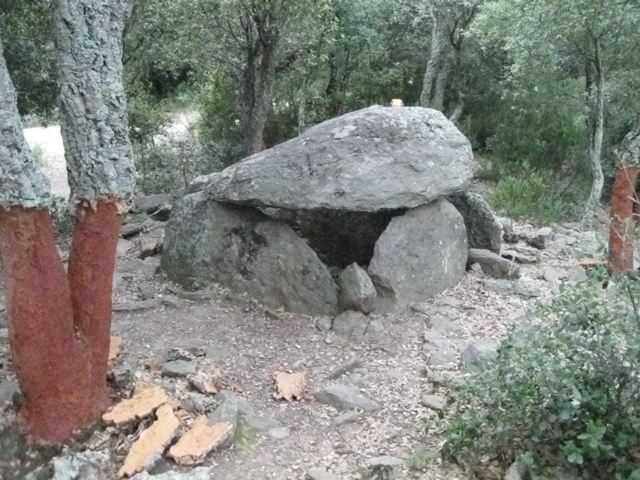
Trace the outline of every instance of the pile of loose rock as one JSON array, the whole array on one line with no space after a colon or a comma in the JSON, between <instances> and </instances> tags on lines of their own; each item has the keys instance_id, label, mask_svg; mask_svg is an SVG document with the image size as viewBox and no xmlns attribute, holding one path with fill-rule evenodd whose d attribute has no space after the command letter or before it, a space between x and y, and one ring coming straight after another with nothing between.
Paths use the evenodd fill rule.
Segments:
<instances>
[{"instance_id":1,"label":"pile of loose rock","mask_svg":"<svg viewBox=\"0 0 640 480\"><path fill-rule=\"evenodd\" d=\"M217 282L238 293L246 293L268 306L302 314L334 316L346 311L334 321L334 328L344 333L376 336L381 324L364 317L372 312L385 312L397 306L424 300L457 283L466 270L469 246L500 252L501 227L482 197L465 192L472 178L472 152L470 142L440 112L423 108L389 108L374 106L314 126L299 137L252 156L222 172L198 178L175 207L167 226L161 267L170 279L190 289Z\"/></svg>"}]
</instances>

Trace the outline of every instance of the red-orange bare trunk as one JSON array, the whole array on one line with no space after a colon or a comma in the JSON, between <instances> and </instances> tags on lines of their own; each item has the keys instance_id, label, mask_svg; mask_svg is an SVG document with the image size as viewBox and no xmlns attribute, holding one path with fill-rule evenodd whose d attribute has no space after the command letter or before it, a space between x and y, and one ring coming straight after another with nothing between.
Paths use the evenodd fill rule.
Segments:
<instances>
[{"instance_id":1,"label":"red-orange bare trunk","mask_svg":"<svg viewBox=\"0 0 640 480\"><path fill-rule=\"evenodd\" d=\"M99 201L96 209L87 208L81 211L81 217L74 231L68 273L75 326L91 347L89 360L94 394L103 407L108 406L108 395L106 387L106 380L112 313L112 285L116 252L122 218L113 202Z\"/></svg>"},{"instance_id":2,"label":"red-orange bare trunk","mask_svg":"<svg viewBox=\"0 0 640 480\"><path fill-rule=\"evenodd\" d=\"M76 431L94 423L108 404L106 378L111 312L111 286L115 253L121 218L112 202L99 202L96 210L87 209L76 225L68 279L56 247L51 218L46 210L15 207L7 210L0 209L0 252L7 279L6 291L11 351L23 399L20 414L30 440L40 443L57 443L67 439Z\"/></svg>"},{"instance_id":3,"label":"red-orange bare trunk","mask_svg":"<svg viewBox=\"0 0 640 480\"><path fill-rule=\"evenodd\" d=\"M610 206L610 213L611 219L609 237L609 263L612 270L616 272L622 272L632 270L634 266L633 257L634 250L633 245L633 232L635 224L633 220L634 204L638 203L635 194L636 181L640 172L639 168L630 166L619 169L614 182Z\"/></svg>"}]
</instances>

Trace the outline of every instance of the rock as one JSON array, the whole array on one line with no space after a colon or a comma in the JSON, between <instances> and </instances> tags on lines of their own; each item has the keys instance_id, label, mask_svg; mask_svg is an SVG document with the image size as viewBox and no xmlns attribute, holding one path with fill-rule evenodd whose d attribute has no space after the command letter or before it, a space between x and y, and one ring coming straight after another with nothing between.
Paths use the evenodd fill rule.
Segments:
<instances>
[{"instance_id":1,"label":"rock","mask_svg":"<svg viewBox=\"0 0 640 480\"><path fill-rule=\"evenodd\" d=\"M150 214L157 211L157 210L166 205L171 203L171 196L168 194L149 194L136 198L134 205L131 211L134 213L143 213Z\"/></svg>"},{"instance_id":2,"label":"rock","mask_svg":"<svg viewBox=\"0 0 640 480\"><path fill-rule=\"evenodd\" d=\"M352 423L363 417L363 413L359 412L349 411L351 412L346 412L341 414L334 418L333 417L332 423L337 426L341 426L347 424Z\"/></svg>"},{"instance_id":3,"label":"rock","mask_svg":"<svg viewBox=\"0 0 640 480\"><path fill-rule=\"evenodd\" d=\"M514 279L520 277L520 270L519 266L495 253L487 250L469 249L468 265L479 264L485 274L498 279Z\"/></svg>"},{"instance_id":4,"label":"rock","mask_svg":"<svg viewBox=\"0 0 640 480\"><path fill-rule=\"evenodd\" d=\"M362 480L392 480L398 478L398 471L400 466L404 465L404 461L398 458L389 456L382 456L378 457L372 458L366 461L362 469Z\"/></svg>"},{"instance_id":5,"label":"rock","mask_svg":"<svg viewBox=\"0 0 640 480\"><path fill-rule=\"evenodd\" d=\"M369 341L373 342L378 341L384 336L384 326L380 320L365 316L362 312L347 310L333 319L333 330L339 335L354 341Z\"/></svg>"},{"instance_id":6,"label":"rock","mask_svg":"<svg viewBox=\"0 0 640 480\"><path fill-rule=\"evenodd\" d=\"M368 412L374 411L381 408L379 404L361 393L353 387L342 384L333 384L326 387L314 395L317 401L330 405L339 410L360 410Z\"/></svg>"},{"instance_id":7,"label":"rock","mask_svg":"<svg viewBox=\"0 0 640 480\"><path fill-rule=\"evenodd\" d=\"M341 480L341 477L329 473L323 468L316 468L307 472L305 476L305 480Z\"/></svg>"},{"instance_id":8,"label":"rock","mask_svg":"<svg viewBox=\"0 0 640 480\"><path fill-rule=\"evenodd\" d=\"M464 220L467 232L469 248L489 250L496 253L500 252L502 241L502 227L488 203L478 194L469 192L465 192L461 194L450 196L448 199L457 209L461 213Z\"/></svg>"},{"instance_id":9,"label":"rock","mask_svg":"<svg viewBox=\"0 0 640 480\"><path fill-rule=\"evenodd\" d=\"M145 220L140 222L132 223L127 223L122 226L121 231L121 236L123 239L127 239L136 235L142 232L146 225Z\"/></svg>"},{"instance_id":10,"label":"rock","mask_svg":"<svg viewBox=\"0 0 640 480\"><path fill-rule=\"evenodd\" d=\"M163 244L163 240L160 238L156 238L149 236L143 236L140 241L140 251L138 255L139 258L144 260L145 258L153 256L158 254L162 252Z\"/></svg>"},{"instance_id":11,"label":"rock","mask_svg":"<svg viewBox=\"0 0 640 480\"><path fill-rule=\"evenodd\" d=\"M356 263L353 263L342 271L340 275L338 284L340 288L341 296L341 306L346 310L356 310L366 314L372 312L377 296L377 292L367 272Z\"/></svg>"},{"instance_id":12,"label":"rock","mask_svg":"<svg viewBox=\"0 0 640 480\"><path fill-rule=\"evenodd\" d=\"M221 402L217 409L207 416L209 424L213 424L223 422L231 422L236 427L239 415L253 415L253 412L246 399L227 391L222 391L217 397Z\"/></svg>"},{"instance_id":13,"label":"rock","mask_svg":"<svg viewBox=\"0 0 640 480\"><path fill-rule=\"evenodd\" d=\"M57 457L53 459L53 475L52 480L111 480L115 476L111 467L112 463L106 451L86 451L82 452L67 452L61 456Z\"/></svg>"},{"instance_id":14,"label":"rock","mask_svg":"<svg viewBox=\"0 0 640 480\"><path fill-rule=\"evenodd\" d=\"M131 478L131 480L210 480L214 478L213 467L197 467L197 468L179 472L175 471L170 471L155 475L151 475L146 472L141 473Z\"/></svg>"},{"instance_id":15,"label":"rock","mask_svg":"<svg viewBox=\"0 0 640 480\"><path fill-rule=\"evenodd\" d=\"M439 200L430 204L409 211L404 215L393 219L376 244L369 268L369 273L387 309L395 304L405 304L422 301L456 284L464 274L467 260L467 241L464 223L461 214L447 200Z\"/></svg>"},{"instance_id":16,"label":"rock","mask_svg":"<svg viewBox=\"0 0 640 480\"><path fill-rule=\"evenodd\" d=\"M447 404L446 398L438 395L427 394L422 396L420 401L423 406L430 409L437 411L442 411L446 408Z\"/></svg>"},{"instance_id":17,"label":"rock","mask_svg":"<svg viewBox=\"0 0 640 480\"><path fill-rule=\"evenodd\" d=\"M323 316L321 317L316 318L315 323L315 328L320 331L323 332L327 332L332 329L333 321L330 317Z\"/></svg>"},{"instance_id":18,"label":"rock","mask_svg":"<svg viewBox=\"0 0 640 480\"><path fill-rule=\"evenodd\" d=\"M526 243L532 247L536 248L541 250L547 248L549 244L553 237L553 229L549 227L545 227L537 230L531 235L527 235L525 239Z\"/></svg>"},{"instance_id":19,"label":"rock","mask_svg":"<svg viewBox=\"0 0 640 480\"><path fill-rule=\"evenodd\" d=\"M0 410L7 406L13 404L16 398L20 392L19 387L17 381L10 379L5 379L0 382Z\"/></svg>"},{"instance_id":20,"label":"rock","mask_svg":"<svg viewBox=\"0 0 640 480\"><path fill-rule=\"evenodd\" d=\"M306 131L298 137L251 156L208 179L207 194L211 199L222 202L291 209L324 209L363 211L374 211L418 207L446 195L463 191L472 178L472 154L470 142L438 111L418 107L397 109L373 106L322 123Z\"/></svg>"},{"instance_id":21,"label":"rock","mask_svg":"<svg viewBox=\"0 0 640 480\"><path fill-rule=\"evenodd\" d=\"M156 221L165 222L169 219L172 209L172 205L168 204L164 204L156 210L151 213L150 217Z\"/></svg>"},{"instance_id":22,"label":"rock","mask_svg":"<svg viewBox=\"0 0 640 480\"><path fill-rule=\"evenodd\" d=\"M488 340L482 340L471 343L464 348L461 355L461 363L466 366L483 366L490 361L497 357L498 342L489 338Z\"/></svg>"},{"instance_id":23,"label":"rock","mask_svg":"<svg viewBox=\"0 0 640 480\"><path fill-rule=\"evenodd\" d=\"M162 375L175 378L186 377L192 375L196 373L196 365L194 362L182 360L175 360L167 362L163 365L162 371Z\"/></svg>"},{"instance_id":24,"label":"rock","mask_svg":"<svg viewBox=\"0 0 640 480\"><path fill-rule=\"evenodd\" d=\"M327 377L328 380L334 380L338 378L343 375L348 373L363 366L362 362L358 358L353 358L333 370Z\"/></svg>"},{"instance_id":25,"label":"rock","mask_svg":"<svg viewBox=\"0 0 640 480\"><path fill-rule=\"evenodd\" d=\"M540 259L538 251L529 247L518 245L513 245L507 249L502 250L501 256L509 260L511 260L521 264L533 264L538 263Z\"/></svg>"},{"instance_id":26,"label":"rock","mask_svg":"<svg viewBox=\"0 0 640 480\"><path fill-rule=\"evenodd\" d=\"M424 334L424 342L423 349L429 356L429 364L432 366L443 366L455 363L457 358L456 347L456 342L441 332L433 331L429 331Z\"/></svg>"},{"instance_id":27,"label":"rock","mask_svg":"<svg viewBox=\"0 0 640 480\"><path fill-rule=\"evenodd\" d=\"M216 404L215 400L208 396L198 393L192 392L188 392L182 400L181 403L182 408L187 411L192 413L201 415L211 410Z\"/></svg>"},{"instance_id":28,"label":"rock","mask_svg":"<svg viewBox=\"0 0 640 480\"><path fill-rule=\"evenodd\" d=\"M336 315L339 290L328 269L319 259L315 252L287 226L279 223L260 213L246 208L225 206L206 200L200 192L184 197L176 206L173 214L167 225L161 266L171 280L188 287L214 282L220 283L239 293L246 293L268 306L302 314Z\"/></svg>"}]
</instances>

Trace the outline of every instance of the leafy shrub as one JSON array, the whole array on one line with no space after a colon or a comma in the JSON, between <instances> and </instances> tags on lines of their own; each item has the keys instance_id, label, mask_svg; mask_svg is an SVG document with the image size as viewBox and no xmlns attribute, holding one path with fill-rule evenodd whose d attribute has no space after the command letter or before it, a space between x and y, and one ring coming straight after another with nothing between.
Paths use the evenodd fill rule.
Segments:
<instances>
[{"instance_id":1,"label":"leafy shrub","mask_svg":"<svg viewBox=\"0 0 640 480\"><path fill-rule=\"evenodd\" d=\"M457 405L447 428L448 440L443 450L443 455L473 470L491 458L506 467L518 457L534 474L543 475L558 469L571 469L583 479L640 479L640 315L636 307L640 297L638 281L625 281L620 283L604 289L601 277L563 291L542 313L546 319L545 324L521 333L515 333L501 345L497 358L484 369L473 374L457 386Z\"/></svg>"},{"instance_id":2,"label":"leafy shrub","mask_svg":"<svg viewBox=\"0 0 640 480\"><path fill-rule=\"evenodd\" d=\"M512 217L529 217L546 224L554 222L566 216L568 212L568 204L572 200L560 197L550 177L537 172L533 172L524 177L508 176L500 180L494 193L491 198L493 205Z\"/></svg>"},{"instance_id":3,"label":"leafy shrub","mask_svg":"<svg viewBox=\"0 0 640 480\"><path fill-rule=\"evenodd\" d=\"M226 167L239 160L241 156L240 139L240 131L237 123L236 100L237 94L232 79L220 71L212 75L202 94L198 131L205 153L218 164L218 170Z\"/></svg>"},{"instance_id":4,"label":"leafy shrub","mask_svg":"<svg viewBox=\"0 0 640 480\"><path fill-rule=\"evenodd\" d=\"M51 217L53 221L54 229L57 236L67 236L72 233L75 222L74 217L69 208L68 200L66 198L58 197L53 197L50 208Z\"/></svg>"}]
</instances>

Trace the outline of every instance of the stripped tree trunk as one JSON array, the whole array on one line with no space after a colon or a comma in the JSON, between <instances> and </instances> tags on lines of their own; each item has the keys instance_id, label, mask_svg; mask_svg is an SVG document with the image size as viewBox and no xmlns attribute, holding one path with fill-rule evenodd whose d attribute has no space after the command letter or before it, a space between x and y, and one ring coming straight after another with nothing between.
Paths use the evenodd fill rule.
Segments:
<instances>
[{"instance_id":1,"label":"stripped tree trunk","mask_svg":"<svg viewBox=\"0 0 640 480\"><path fill-rule=\"evenodd\" d=\"M600 43L598 39L593 39L594 58L587 61L586 72L587 123L589 134L589 157L592 175L592 185L581 223L584 228L592 225L596 209L601 199L604 182L604 177L601 160L604 131L604 94L605 86L603 66L600 49Z\"/></svg>"},{"instance_id":2,"label":"stripped tree trunk","mask_svg":"<svg viewBox=\"0 0 640 480\"><path fill-rule=\"evenodd\" d=\"M634 266L633 257L634 250L633 245L633 236L635 227L634 214L634 209L638 204L638 199L636 195L636 186L638 175L640 171L640 121L634 128L623 140L619 157L620 163L613 186L610 208L609 255L609 264L612 271L621 272L633 270Z\"/></svg>"},{"instance_id":3,"label":"stripped tree trunk","mask_svg":"<svg viewBox=\"0 0 640 480\"><path fill-rule=\"evenodd\" d=\"M12 354L23 398L20 414L30 440L42 443L57 443L96 421L109 402L106 380L111 314L111 286L116 249L123 211L132 198L134 185L134 170L128 132L122 75L122 29L129 6L127 1L95 2L91 0L56 0L54 25L60 85L61 123L71 190L71 200L77 214L69 267L66 275L55 244L51 218L47 210L49 202L48 186L25 143L15 101L15 94L4 60L0 54L0 162L0 251L7 278L7 306Z\"/></svg>"}]
</instances>

